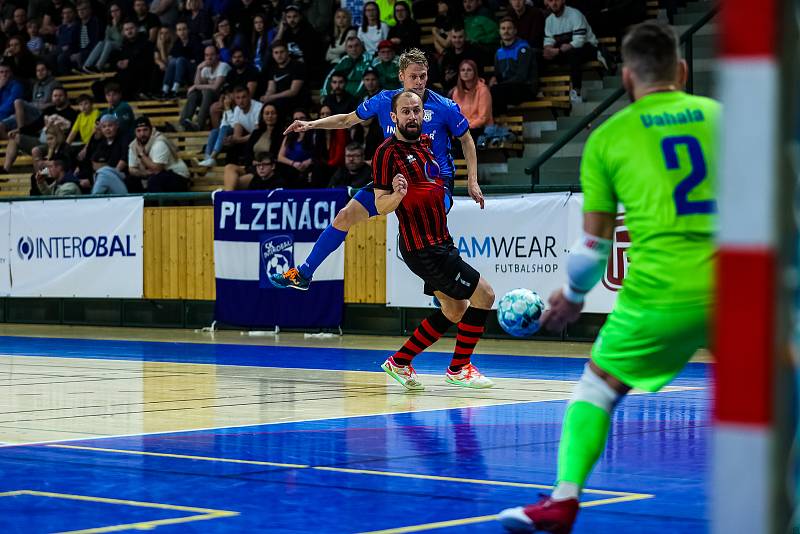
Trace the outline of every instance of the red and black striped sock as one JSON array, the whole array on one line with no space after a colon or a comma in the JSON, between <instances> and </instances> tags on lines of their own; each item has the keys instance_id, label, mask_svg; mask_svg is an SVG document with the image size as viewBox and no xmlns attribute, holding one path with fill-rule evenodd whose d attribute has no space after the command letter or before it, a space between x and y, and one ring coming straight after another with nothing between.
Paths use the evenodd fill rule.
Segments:
<instances>
[{"instance_id":1,"label":"red and black striped sock","mask_svg":"<svg viewBox=\"0 0 800 534\"><path fill-rule=\"evenodd\" d=\"M427 318L423 320L421 324L393 357L394 360L397 365L409 365L415 356L437 341L454 323L448 320L439 309Z\"/></svg>"},{"instance_id":2,"label":"red and black striped sock","mask_svg":"<svg viewBox=\"0 0 800 534\"><path fill-rule=\"evenodd\" d=\"M470 306L466 311L458 325L458 330L454 354L449 367L450 371L455 372L460 371L462 367L470 363L471 356L477 344L480 340L484 332L485 324L490 310L481 309Z\"/></svg>"}]
</instances>

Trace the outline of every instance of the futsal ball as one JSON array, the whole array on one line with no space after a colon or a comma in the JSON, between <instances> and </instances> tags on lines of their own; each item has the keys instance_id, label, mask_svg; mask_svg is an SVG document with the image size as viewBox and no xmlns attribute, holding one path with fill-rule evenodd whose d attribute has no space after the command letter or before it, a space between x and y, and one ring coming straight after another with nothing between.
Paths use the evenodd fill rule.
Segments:
<instances>
[{"instance_id":1,"label":"futsal ball","mask_svg":"<svg viewBox=\"0 0 800 534\"><path fill-rule=\"evenodd\" d=\"M518 288L510 291L501 298L498 304L497 314L500 326L509 334L516 337L524 337L531 336L539 330L541 316L544 309L544 303L541 298L536 292L523 288Z\"/></svg>"},{"instance_id":2,"label":"futsal ball","mask_svg":"<svg viewBox=\"0 0 800 534\"><path fill-rule=\"evenodd\" d=\"M282 275L290 269L290 266L288 260L285 256L280 254L276 254L269 260L268 267L268 271L272 274Z\"/></svg>"}]
</instances>

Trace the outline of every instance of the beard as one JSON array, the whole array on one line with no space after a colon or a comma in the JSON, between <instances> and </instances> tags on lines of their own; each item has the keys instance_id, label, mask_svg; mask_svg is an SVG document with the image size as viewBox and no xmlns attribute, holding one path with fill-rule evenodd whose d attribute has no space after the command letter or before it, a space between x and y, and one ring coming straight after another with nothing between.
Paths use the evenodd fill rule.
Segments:
<instances>
[{"instance_id":1,"label":"beard","mask_svg":"<svg viewBox=\"0 0 800 534\"><path fill-rule=\"evenodd\" d=\"M398 129L405 139L410 141L414 141L418 140L421 134L421 129L418 124L414 124L414 129L410 130L408 129L407 125L403 127L399 126L398 125Z\"/></svg>"}]
</instances>

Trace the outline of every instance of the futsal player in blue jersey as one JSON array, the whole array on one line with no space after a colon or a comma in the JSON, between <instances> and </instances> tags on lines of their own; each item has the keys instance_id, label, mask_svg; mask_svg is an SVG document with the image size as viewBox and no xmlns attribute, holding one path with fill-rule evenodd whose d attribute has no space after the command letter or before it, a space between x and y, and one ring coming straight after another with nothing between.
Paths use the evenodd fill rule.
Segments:
<instances>
[{"instance_id":1,"label":"futsal player in blue jersey","mask_svg":"<svg viewBox=\"0 0 800 534\"><path fill-rule=\"evenodd\" d=\"M391 137L395 127L391 119L391 101L394 96L403 91L411 91L419 95L423 102L423 116L422 133L430 137L434 156L441 170L441 175L451 195L455 174L455 167L451 151L451 137L459 138L467 164L468 191L471 198L483 208L484 198L477 181L477 155L474 141L469 131L468 122L455 102L426 88L428 64L425 54L417 49L411 49L401 54L399 62L399 79L404 87L400 89L383 91L363 102L353 113L336 115L311 121L294 121L283 134L307 131L313 129L345 129L373 118L378 119L385 137ZM307 290L314 273L324 260L342 244L350 228L354 225L378 214L372 186L359 190L350 202L338 213L333 222L320 236L304 264L279 275L274 275L269 279L275 287ZM448 211L452 200L448 195L446 202Z\"/></svg>"}]
</instances>

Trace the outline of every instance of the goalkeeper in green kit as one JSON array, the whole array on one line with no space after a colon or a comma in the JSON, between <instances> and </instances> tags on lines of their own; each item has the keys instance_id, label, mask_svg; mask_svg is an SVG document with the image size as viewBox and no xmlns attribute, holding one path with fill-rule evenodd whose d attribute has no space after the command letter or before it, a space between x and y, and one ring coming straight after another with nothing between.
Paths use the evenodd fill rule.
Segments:
<instances>
[{"instance_id":1,"label":"goalkeeper in green kit","mask_svg":"<svg viewBox=\"0 0 800 534\"><path fill-rule=\"evenodd\" d=\"M498 517L508 531L570 533L578 513L580 492L604 448L614 407L633 386L654 393L671 381L700 347L706 347L712 303L717 153L716 141L721 112L718 102L681 91L687 75L687 64L679 57L677 36L670 27L648 21L632 28L623 41L623 84L634 102L601 125L588 139L581 161L581 183L584 194L584 234L568 255L568 283L549 298L550 307L542 317L542 327L556 331L579 318L585 296L602 277L611 247L618 203L622 203L631 241L629 270L615 307L593 345L591 356L569 402L562 427L556 485L552 494L531 505L503 510Z\"/></svg>"}]
</instances>

